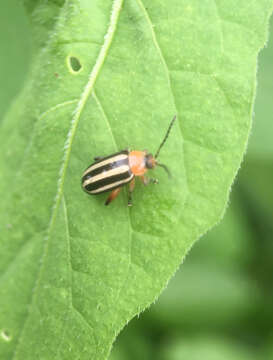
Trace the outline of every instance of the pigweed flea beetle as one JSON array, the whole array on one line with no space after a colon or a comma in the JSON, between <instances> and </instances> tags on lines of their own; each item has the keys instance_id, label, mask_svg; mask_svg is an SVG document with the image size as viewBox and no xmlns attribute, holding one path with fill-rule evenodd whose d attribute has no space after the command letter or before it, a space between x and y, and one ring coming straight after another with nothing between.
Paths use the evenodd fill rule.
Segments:
<instances>
[{"instance_id":1,"label":"pigweed flea beetle","mask_svg":"<svg viewBox=\"0 0 273 360\"><path fill-rule=\"evenodd\" d=\"M106 206L117 197L120 191L122 186L129 183L129 191L128 206L132 206L132 193L134 189L136 176L139 176L144 185L151 183L157 184L159 180L146 177L145 174L148 170L160 165L166 172L170 178L170 173L166 165L160 163L156 160L162 147L165 143L176 118L175 114L168 128L163 140L154 156L146 151L130 150L123 150L117 153L104 157L94 157L95 162L88 167L84 172L82 176L82 188L89 194L94 195L106 192L111 191L105 203Z\"/></svg>"}]
</instances>

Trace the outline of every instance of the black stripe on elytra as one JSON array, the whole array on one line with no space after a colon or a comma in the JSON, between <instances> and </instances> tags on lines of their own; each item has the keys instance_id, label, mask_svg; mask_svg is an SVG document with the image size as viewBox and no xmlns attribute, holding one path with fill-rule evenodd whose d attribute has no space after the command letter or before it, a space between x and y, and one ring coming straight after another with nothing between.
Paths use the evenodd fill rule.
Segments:
<instances>
[{"instance_id":1,"label":"black stripe on elytra","mask_svg":"<svg viewBox=\"0 0 273 360\"><path fill-rule=\"evenodd\" d=\"M106 172L113 169L124 165L128 165L129 167L129 162L128 158L120 160L111 162L105 165L100 166L102 167L94 168L96 169L92 170L92 164L90 167L90 171L86 174L85 174L84 178L87 176L88 179L102 173L102 172Z\"/></svg>"},{"instance_id":2,"label":"black stripe on elytra","mask_svg":"<svg viewBox=\"0 0 273 360\"><path fill-rule=\"evenodd\" d=\"M119 174L107 177L108 178L104 178L93 183L88 184L84 187L87 192L88 190L88 192L96 190L110 184L114 183L118 181L124 180L124 184L128 182L130 181L131 173L130 171L126 171L126 172ZM106 190L108 191L112 189L110 188ZM123 184L119 185L122 186Z\"/></svg>"}]
</instances>

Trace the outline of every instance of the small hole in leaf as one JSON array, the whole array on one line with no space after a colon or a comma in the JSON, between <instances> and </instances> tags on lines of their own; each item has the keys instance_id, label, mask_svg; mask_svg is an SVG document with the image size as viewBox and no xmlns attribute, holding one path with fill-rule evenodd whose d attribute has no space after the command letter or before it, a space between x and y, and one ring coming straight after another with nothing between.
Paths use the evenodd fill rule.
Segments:
<instances>
[{"instance_id":1,"label":"small hole in leaf","mask_svg":"<svg viewBox=\"0 0 273 360\"><path fill-rule=\"evenodd\" d=\"M2 330L0 334L3 340L7 342L11 340L11 336L10 332L6 330Z\"/></svg>"},{"instance_id":2,"label":"small hole in leaf","mask_svg":"<svg viewBox=\"0 0 273 360\"><path fill-rule=\"evenodd\" d=\"M78 58L74 56L69 56L68 58L68 62L69 70L73 73L78 73L82 68L82 66Z\"/></svg>"}]
</instances>

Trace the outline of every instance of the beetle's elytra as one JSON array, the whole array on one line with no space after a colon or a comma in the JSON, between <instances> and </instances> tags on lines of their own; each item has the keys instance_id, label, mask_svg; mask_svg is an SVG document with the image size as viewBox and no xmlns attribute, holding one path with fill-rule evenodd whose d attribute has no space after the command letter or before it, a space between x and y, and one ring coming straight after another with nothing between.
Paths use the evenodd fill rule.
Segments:
<instances>
[{"instance_id":1,"label":"beetle's elytra","mask_svg":"<svg viewBox=\"0 0 273 360\"><path fill-rule=\"evenodd\" d=\"M167 139L176 117L175 115L169 126L165 136L154 156L146 151L135 151L123 150L117 153L104 157L98 157L94 158L95 162L88 167L84 172L82 178L82 188L89 194L94 195L106 192L111 191L105 203L106 206L117 197L121 189L125 184L129 183L129 193L128 206L132 206L132 194L135 184L135 176L139 176L144 185L146 185L151 182L156 184L159 180L146 177L145 174L147 170L152 169L157 165L163 167L170 177L170 173L166 165L160 163L156 160L162 147Z\"/></svg>"}]
</instances>

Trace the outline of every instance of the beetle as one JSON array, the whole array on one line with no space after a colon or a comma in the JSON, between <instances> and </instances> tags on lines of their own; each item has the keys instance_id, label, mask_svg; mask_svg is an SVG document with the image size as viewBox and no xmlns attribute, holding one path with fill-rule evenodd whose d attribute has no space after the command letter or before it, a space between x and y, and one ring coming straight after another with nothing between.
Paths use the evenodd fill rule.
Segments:
<instances>
[{"instance_id":1,"label":"beetle","mask_svg":"<svg viewBox=\"0 0 273 360\"><path fill-rule=\"evenodd\" d=\"M166 165L160 163L156 160L162 147L165 143L176 118L176 114L172 120L162 141L155 155L154 156L146 151L139 151L135 150L131 151L127 149L105 157L94 157L95 162L90 165L84 172L82 176L82 188L89 194L94 195L110 191L112 191L106 200L105 205L109 205L118 195L122 186L129 183L129 189L128 206L132 206L132 195L135 185L135 177L139 176L144 185L151 183L157 184L159 180L146 177L145 174L148 170L160 166L166 171L169 177L171 176L169 171Z\"/></svg>"}]
</instances>

